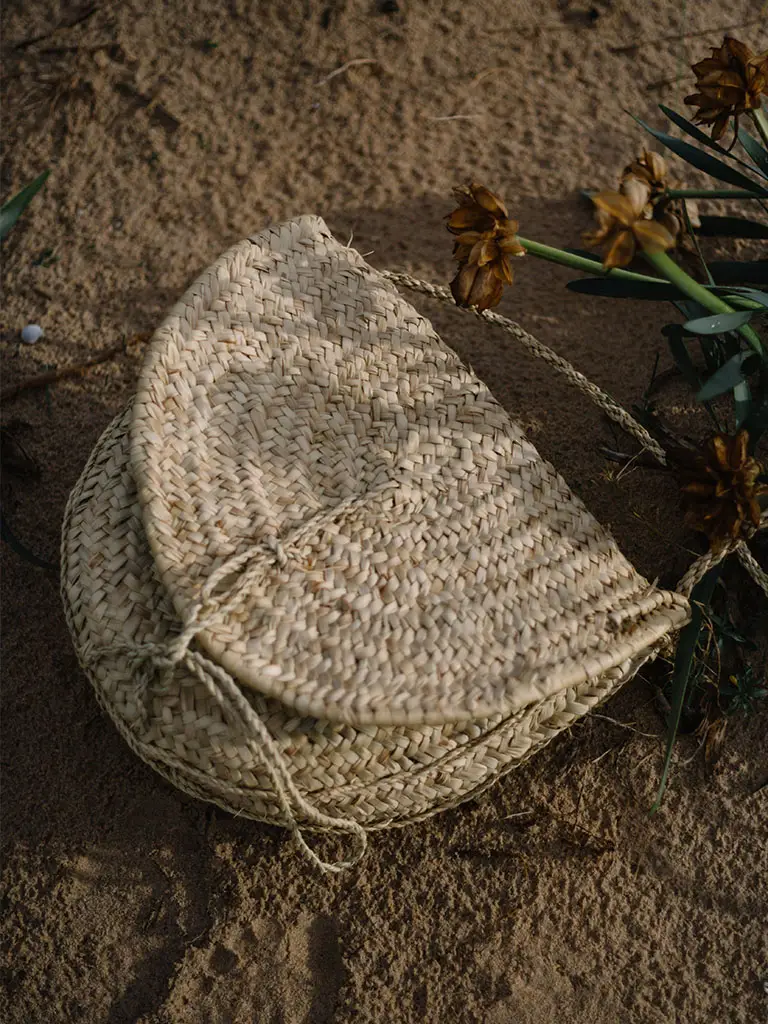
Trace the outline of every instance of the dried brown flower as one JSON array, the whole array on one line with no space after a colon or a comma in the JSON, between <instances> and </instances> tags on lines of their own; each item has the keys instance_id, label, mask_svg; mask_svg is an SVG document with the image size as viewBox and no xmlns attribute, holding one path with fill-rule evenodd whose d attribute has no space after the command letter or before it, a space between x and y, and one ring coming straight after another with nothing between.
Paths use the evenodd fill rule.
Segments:
<instances>
[{"instance_id":1,"label":"dried brown flower","mask_svg":"<svg viewBox=\"0 0 768 1024\"><path fill-rule=\"evenodd\" d=\"M620 180L619 192L632 196L632 191L644 186L649 192L649 198L643 210L643 219L652 219L661 223L677 241L686 232L685 209L693 227L699 227L698 205L693 201L666 197L666 191L670 186L667 161L659 154L645 149L641 156L625 167Z\"/></svg>"},{"instance_id":2,"label":"dried brown flower","mask_svg":"<svg viewBox=\"0 0 768 1024\"><path fill-rule=\"evenodd\" d=\"M516 238L519 223L509 219L506 206L501 199L485 187L476 183L453 190L461 205L448 216L448 231L457 236L453 253L459 264L459 269L450 286L456 303L461 306L474 306L481 310L493 307L500 301L505 284L511 284L513 279L510 257L524 255L525 251Z\"/></svg>"},{"instance_id":3,"label":"dried brown flower","mask_svg":"<svg viewBox=\"0 0 768 1024\"><path fill-rule=\"evenodd\" d=\"M606 270L628 265L634 257L638 243L646 252L663 252L675 245L675 233L661 221L652 219L653 206L648 213L652 188L648 182L634 175L629 175L623 179L621 192L606 190L591 197L595 205L598 227L596 231L584 233L584 243L589 246L607 245L603 265Z\"/></svg>"},{"instance_id":4,"label":"dried brown flower","mask_svg":"<svg viewBox=\"0 0 768 1024\"><path fill-rule=\"evenodd\" d=\"M628 178L636 178L645 183L649 187L651 203L667 189L668 167L666 160L659 154L645 149L641 156L627 166L621 175L622 183Z\"/></svg>"},{"instance_id":5,"label":"dried brown flower","mask_svg":"<svg viewBox=\"0 0 768 1024\"><path fill-rule=\"evenodd\" d=\"M761 518L760 497L768 494L768 485L758 484L758 478L762 470L760 463L748 453L748 434L745 429L734 436L718 434L711 437L705 442L698 454L691 457L687 465L682 467L681 484L686 512L686 521L689 526L706 534L714 551L729 540L749 535L759 526Z\"/></svg>"},{"instance_id":6,"label":"dried brown flower","mask_svg":"<svg viewBox=\"0 0 768 1024\"><path fill-rule=\"evenodd\" d=\"M712 49L712 55L691 66L697 78L697 92L685 98L684 103L698 107L694 119L696 123L712 125L711 135L712 141L719 141L725 133L729 118L735 116L737 127L740 114L761 107L761 94L768 92L768 52L756 55L744 44L734 38L725 36L721 47Z\"/></svg>"}]
</instances>

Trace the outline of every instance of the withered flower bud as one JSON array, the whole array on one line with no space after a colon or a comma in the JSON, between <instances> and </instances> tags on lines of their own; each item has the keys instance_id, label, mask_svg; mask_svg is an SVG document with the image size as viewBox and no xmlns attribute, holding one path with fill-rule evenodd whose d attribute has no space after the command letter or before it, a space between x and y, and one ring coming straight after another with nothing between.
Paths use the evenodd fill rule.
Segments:
<instances>
[{"instance_id":1,"label":"withered flower bud","mask_svg":"<svg viewBox=\"0 0 768 1024\"><path fill-rule=\"evenodd\" d=\"M487 309L499 304L505 284L511 284L513 280L510 256L524 256L525 250L516 239L518 223L509 219L506 206L498 196L482 185L472 184L453 190L461 205L449 215L447 225L449 231L456 236L453 253L459 264L459 269L450 286L457 305Z\"/></svg>"},{"instance_id":2,"label":"withered flower bud","mask_svg":"<svg viewBox=\"0 0 768 1024\"><path fill-rule=\"evenodd\" d=\"M697 92L685 98L684 103L698 107L694 119L696 123L712 125L711 137L716 143L724 136L730 116L736 117L736 128L739 115L762 106L760 96L768 91L768 52L756 55L744 44L734 38L726 36L721 47L712 49L712 56L691 66L697 78Z\"/></svg>"},{"instance_id":3,"label":"withered flower bud","mask_svg":"<svg viewBox=\"0 0 768 1024\"><path fill-rule=\"evenodd\" d=\"M748 453L748 434L744 429L734 436L715 434L703 444L699 453L691 457L688 465L682 468L681 482L687 525L707 535L712 550L716 550L728 541L743 536L748 537L759 526L761 519L760 497L768 494L768 485L758 484L758 478L762 470L760 463Z\"/></svg>"}]
</instances>

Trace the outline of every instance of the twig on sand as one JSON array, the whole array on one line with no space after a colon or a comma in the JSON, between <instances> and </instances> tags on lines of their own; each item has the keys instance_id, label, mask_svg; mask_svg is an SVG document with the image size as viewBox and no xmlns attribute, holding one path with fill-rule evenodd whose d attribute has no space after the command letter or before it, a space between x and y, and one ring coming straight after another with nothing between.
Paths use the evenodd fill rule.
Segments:
<instances>
[{"instance_id":1,"label":"twig on sand","mask_svg":"<svg viewBox=\"0 0 768 1024\"><path fill-rule=\"evenodd\" d=\"M456 115L442 116L425 116L425 119L435 122L442 121L467 120L474 120L479 119L484 115L476 114L469 114L465 115L461 114L454 114Z\"/></svg>"},{"instance_id":2,"label":"twig on sand","mask_svg":"<svg viewBox=\"0 0 768 1024\"><path fill-rule=\"evenodd\" d=\"M660 465L656 459L641 452L630 454L621 452L605 447L601 447L600 451L606 459L622 464L623 472L631 463L648 468L656 470L666 470L667 467Z\"/></svg>"},{"instance_id":3,"label":"twig on sand","mask_svg":"<svg viewBox=\"0 0 768 1024\"><path fill-rule=\"evenodd\" d=\"M353 66L372 64L377 64L381 62L373 58L356 58L348 61L323 78L318 81L317 85L324 85Z\"/></svg>"},{"instance_id":4,"label":"twig on sand","mask_svg":"<svg viewBox=\"0 0 768 1024\"><path fill-rule=\"evenodd\" d=\"M0 403L7 402L28 391L44 388L63 379L79 376L93 366L103 363L125 352L129 343L148 339L148 333L142 333L130 339L125 339L116 345L97 354L84 362L58 368L32 377L3 389L0 393Z\"/></svg>"},{"instance_id":5,"label":"twig on sand","mask_svg":"<svg viewBox=\"0 0 768 1024\"><path fill-rule=\"evenodd\" d=\"M92 17L99 9L98 5L94 4L84 10L67 21L63 21L53 26L50 30L38 35L19 42L11 46L15 50L24 50L39 42L49 38L61 30L67 30L72 29L80 25Z\"/></svg>"},{"instance_id":6,"label":"twig on sand","mask_svg":"<svg viewBox=\"0 0 768 1024\"><path fill-rule=\"evenodd\" d=\"M612 46L607 49L614 54L634 56L641 47L651 46L656 47L666 42L675 42L684 39L706 36L716 36L756 24L761 23L768 7L767 3L761 12L761 17L755 18L732 25L717 27L694 31L680 33L659 38L646 40L622 46Z\"/></svg>"},{"instance_id":7,"label":"twig on sand","mask_svg":"<svg viewBox=\"0 0 768 1024\"><path fill-rule=\"evenodd\" d=\"M477 85L492 75L498 73L508 73L510 68L499 66L485 69L474 76L469 83L469 87L471 88Z\"/></svg>"}]
</instances>

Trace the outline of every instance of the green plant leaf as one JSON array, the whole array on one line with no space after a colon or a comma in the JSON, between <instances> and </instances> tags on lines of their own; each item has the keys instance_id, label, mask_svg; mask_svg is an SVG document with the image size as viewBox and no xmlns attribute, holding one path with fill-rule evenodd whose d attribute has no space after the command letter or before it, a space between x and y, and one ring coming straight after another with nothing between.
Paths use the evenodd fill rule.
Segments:
<instances>
[{"instance_id":1,"label":"green plant leaf","mask_svg":"<svg viewBox=\"0 0 768 1024\"><path fill-rule=\"evenodd\" d=\"M744 383L746 377L760 366L760 357L752 351L743 351L736 354L726 361L705 383L695 398L701 402L706 402Z\"/></svg>"},{"instance_id":2,"label":"green plant leaf","mask_svg":"<svg viewBox=\"0 0 768 1024\"><path fill-rule=\"evenodd\" d=\"M709 315L688 321L683 325L686 331L696 334L722 334L736 329L749 321L755 313L754 309L743 311Z\"/></svg>"},{"instance_id":3,"label":"green plant leaf","mask_svg":"<svg viewBox=\"0 0 768 1024\"><path fill-rule=\"evenodd\" d=\"M728 616L721 616L710 610L709 618L715 628L718 635L718 643L721 638L726 638L733 641L738 644L747 646L751 650L757 650L757 645L737 630ZM728 594L727 588L723 585L724 595Z\"/></svg>"},{"instance_id":4,"label":"green plant leaf","mask_svg":"<svg viewBox=\"0 0 768 1024\"><path fill-rule=\"evenodd\" d=\"M709 148L734 161L750 171L755 171L754 167L742 160L733 153L714 141L703 131L682 115L659 103L660 110L675 124L687 134Z\"/></svg>"},{"instance_id":5,"label":"green plant leaf","mask_svg":"<svg viewBox=\"0 0 768 1024\"><path fill-rule=\"evenodd\" d=\"M734 406L734 411L736 422L735 426L737 431L740 430L749 415L752 405L751 389L747 381L743 380L733 388Z\"/></svg>"},{"instance_id":6,"label":"green plant leaf","mask_svg":"<svg viewBox=\"0 0 768 1024\"><path fill-rule=\"evenodd\" d=\"M697 337L704 359L706 370L711 373L718 369L723 361L722 349L718 337L699 335ZM681 300L673 300L673 304L686 320L690 320L710 315L710 311L694 300L686 298ZM682 325L677 325L682 336L683 330Z\"/></svg>"},{"instance_id":7,"label":"green plant leaf","mask_svg":"<svg viewBox=\"0 0 768 1024\"><path fill-rule=\"evenodd\" d=\"M665 133L652 128L641 119L630 114L634 120L660 142L688 163L715 178L742 189L747 189L755 195L768 197L768 189L748 178L740 172L719 160L681 140L676 139Z\"/></svg>"},{"instance_id":8,"label":"green plant leaf","mask_svg":"<svg viewBox=\"0 0 768 1024\"><path fill-rule=\"evenodd\" d=\"M744 129L740 127L738 131L738 138L740 143L763 174L768 178L768 151Z\"/></svg>"},{"instance_id":9,"label":"green plant leaf","mask_svg":"<svg viewBox=\"0 0 768 1024\"><path fill-rule=\"evenodd\" d=\"M641 282L628 280L607 278L587 278L570 281L566 286L569 290L579 293L606 297L644 299L660 301L671 301L683 295L675 286L666 282Z\"/></svg>"},{"instance_id":10,"label":"green plant leaf","mask_svg":"<svg viewBox=\"0 0 768 1024\"><path fill-rule=\"evenodd\" d=\"M687 298L673 300L674 305L685 319L689 320L705 316L710 312L708 309L695 300Z\"/></svg>"},{"instance_id":11,"label":"green plant leaf","mask_svg":"<svg viewBox=\"0 0 768 1024\"><path fill-rule=\"evenodd\" d=\"M740 296L758 303L764 307L768 307L768 293L754 289L739 287L718 286L712 290L726 298L730 295Z\"/></svg>"},{"instance_id":12,"label":"green plant leaf","mask_svg":"<svg viewBox=\"0 0 768 1024\"><path fill-rule=\"evenodd\" d=\"M43 186L51 171L45 170L35 180L23 188L0 208L0 242L6 237L32 199Z\"/></svg>"},{"instance_id":13,"label":"green plant leaf","mask_svg":"<svg viewBox=\"0 0 768 1024\"><path fill-rule=\"evenodd\" d=\"M695 229L697 234L706 237L723 237L761 239L768 239L768 224L744 218L725 216L700 216L700 227Z\"/></svg>"},{"instance_id":14,"label":"green plant leaf","mask_svg":"<svg viewBox=\"0 0 768 1024\"><path fill-rule=\"evenodd\" d=\"M698 391L701 386L700 375L691 357L684 339L683 330L681 324L670 324L662 328L662 333L666 336L672 357L684 378L694 391Z\"/></svg>"},{"instance_id":15,"label":"green plant leaf","mask_svg":"<svg viewBox=\"0 0 768 1024\"><path fill-rule=\"evenodd\" d=\"M714 261L709 263L710 271L717 284L726 284L740 285L749 284L768 285L768 260L738 262L734 261Z\"/></svg>"},{"instance_id":16,"label":"green plant leaf","mask_svg":"<svg viewBox=\"0 0 768 1024\"><path fill-rule=\"evenodd\" d=\"M711 601L715 585L724 565L720 562L708 571L693 589L690 600L692 614L689 622L680 633L675 656L672 685L672 705L667 725L667 739L664 764L658 792L650 813L655 813L661 804L670 770L672 754L688 689L689 679L703 621L703 609L708 607Z\"/></svg>"}]
</instances>

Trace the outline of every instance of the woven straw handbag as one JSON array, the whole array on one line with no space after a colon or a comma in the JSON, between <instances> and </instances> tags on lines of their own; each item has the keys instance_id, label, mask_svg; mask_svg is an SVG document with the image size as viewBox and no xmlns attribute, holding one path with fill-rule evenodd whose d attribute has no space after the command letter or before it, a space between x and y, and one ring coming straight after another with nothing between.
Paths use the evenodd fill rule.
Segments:
<instances>
[{"instance_id":1,"label":"woven straw handbag","mask_svg":"<svg viewBox=\"0 0 768 1024\"><path fill-rule=\"evenodd\" d=\"M362 852L368 830L415 821L475 795L615 692L690 614L686 598L649 585L479 381L383 275L331 236L322 220L309 216L272 228L231 248L195 282L152 337L133 405L105 431L69 500L63 531L62 595L78 655L101 703L135 752L183 790L241 815L287 826L308 855L329 870L348 866L322 864L306 843L303 828L347 831Z\"/></svg>"}]
</instances>

